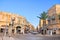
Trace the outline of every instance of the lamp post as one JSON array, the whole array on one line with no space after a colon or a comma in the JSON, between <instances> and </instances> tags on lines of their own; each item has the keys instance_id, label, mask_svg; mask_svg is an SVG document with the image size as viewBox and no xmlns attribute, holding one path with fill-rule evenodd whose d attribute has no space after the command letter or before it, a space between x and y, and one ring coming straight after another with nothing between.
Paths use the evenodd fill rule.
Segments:
<instances>
[{"instance_id":1,"label":"lamp post","mask_svg":"<svg viewBox=\"0 0 60 40\"><path fill-rule=\"evenodd\" d=\"M7 28L7 14L6 17L6 23L5 32L4 36L6 36Z\"/></svg>"},{"instance_id":2,"label":"lamp post","mask_svg":"<svg viewBox=\"0 0 60 40\"><path fill-rule=\"evenodd\" d=\"M10 25L9 30L9 36L11 36L12 30L13 24L14 26L14 21L12 17L11 16L11 21L9 25Z\"/></svg>"}]
</instances>

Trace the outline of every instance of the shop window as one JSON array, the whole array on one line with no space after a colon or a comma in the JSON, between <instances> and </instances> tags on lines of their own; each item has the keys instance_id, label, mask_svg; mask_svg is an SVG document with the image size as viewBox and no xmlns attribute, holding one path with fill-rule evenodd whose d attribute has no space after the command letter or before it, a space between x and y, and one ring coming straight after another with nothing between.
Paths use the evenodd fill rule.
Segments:
<instances>
[{"instance_id":1,"label":"shop window","mask_svg":"<svg viewBox=\"0 0 60 40\"><path fill-rule=\"evenodd\" d=\"M60 21L60 16L59 19Z\"/></svg>"}]
</instances>

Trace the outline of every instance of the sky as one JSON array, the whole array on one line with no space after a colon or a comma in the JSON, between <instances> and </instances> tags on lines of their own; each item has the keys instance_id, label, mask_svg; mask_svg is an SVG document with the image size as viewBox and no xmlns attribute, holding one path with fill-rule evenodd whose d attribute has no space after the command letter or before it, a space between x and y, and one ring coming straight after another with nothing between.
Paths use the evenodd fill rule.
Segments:
<instances>
[{"instance_id":1,"label":"sky","mask_svg":"<svg viewBox=\"0 0 60 40\"><path fill-rule=\"evenodd\" d=\"M35 26L33 27L37 27L39 23L39 18L36 17L38 16L44 11L46 11L47 12L49 8L56 4L60 4L60 0L0 0L0 11L9 12L23 16L33 25Z\"/></svg>"}]
</instances>

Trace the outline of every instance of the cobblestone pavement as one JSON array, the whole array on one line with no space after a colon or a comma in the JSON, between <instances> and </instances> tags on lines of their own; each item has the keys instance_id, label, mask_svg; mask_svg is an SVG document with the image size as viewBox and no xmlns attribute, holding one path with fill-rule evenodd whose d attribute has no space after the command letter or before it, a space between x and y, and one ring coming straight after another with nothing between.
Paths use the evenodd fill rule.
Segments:
<instances>
[{"instance_id":1,"label":"cobblestone pavement","mask_svg":"<svg viewBox=\"0 0 60 40\"><path fill-rule=\"evenodd\" d=\"M21 40L60 40L60 35L56 35L52 36L46 35L45 36L41 35L34 35L30 34L28 35L27 33L26 35L22 35L24 36L20 35L16 36L16 39Z\"/></svg>"},{"instance_id":2,"label":"cobblestone pavement","mask_svg":"<svg viewBox=\"0 0 60 40\"><path fill-rule=\"evenodd\" d=\"M6 36L2 37L0 37L0 40L15 40L15 38Z\"/></svg>"},{"instance_id":3,"label":"cobblestone pavement","mask_svg":"<svg viewBox=\"0 0 60 40\"><path fill-rule=\"evenodd\" d=\"M12 36L12 39L15 40L60 40L60 35L52 35L54 36L44 35L44 36L39 34L35 35L31 34L22 34L18 35ZM3 39L4 40L7 38L7 40L9 40L9 37L5 37L5 39ZM2 37L0 37L0 40L2 40L2 39Z\"/></svg>"}]
</instances>

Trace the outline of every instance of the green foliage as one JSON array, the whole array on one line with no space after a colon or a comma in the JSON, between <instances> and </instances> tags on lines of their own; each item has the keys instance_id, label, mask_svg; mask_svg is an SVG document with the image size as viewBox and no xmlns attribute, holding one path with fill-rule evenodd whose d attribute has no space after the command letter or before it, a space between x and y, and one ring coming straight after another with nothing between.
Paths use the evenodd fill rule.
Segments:
<instances>
[{"instance_id":1,"label":"green foliage","mask_svg":"<svg viewBox=\"0 0 60 40\"><path fill-rule=\"evenodd\" d=\"M42 12L40 16L36 16L40 19L46 20L47 16L48 17L46 12L44 10L43 14Z\"/></svg>"}]
</instances>

